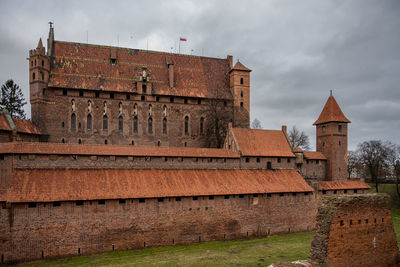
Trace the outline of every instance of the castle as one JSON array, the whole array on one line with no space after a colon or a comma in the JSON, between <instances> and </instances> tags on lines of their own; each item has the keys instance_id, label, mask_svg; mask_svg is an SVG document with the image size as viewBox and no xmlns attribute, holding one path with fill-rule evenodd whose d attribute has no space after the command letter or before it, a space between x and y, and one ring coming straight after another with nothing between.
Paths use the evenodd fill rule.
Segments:
<instances>
[{"instance_id":1,"label":"castle","mask_svg":"<svg viewBox=\"0 0 400 267\"><path fill-rule=\"evenodd\" d=\"M285 126L278 130L249 130L250 92L250 70L238 61L235 65L231 56L222 59L58 41L54 41L54 28L50 27L47 51L40 40L36 49L29 51L29 74L32 121L11 118L6 111L0 114L0 226L0 249L1 263L164 245L185 244L210 240L221 240L309 230L314 229L317 204L323 194L354 194L368 191L369 186L359 180L347 180L347 126L350 122L344 115L333 96L329 98L316 122L317 151L292 150Z\"/></svg>"}]
</instances>

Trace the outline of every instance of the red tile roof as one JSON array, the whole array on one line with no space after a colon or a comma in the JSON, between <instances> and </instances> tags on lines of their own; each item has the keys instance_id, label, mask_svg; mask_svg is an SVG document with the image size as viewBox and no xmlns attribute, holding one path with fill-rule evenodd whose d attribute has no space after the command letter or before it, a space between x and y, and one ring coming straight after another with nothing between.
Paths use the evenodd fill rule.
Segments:
<instances>
[{"instance_id":1,"label":"red tile roof","mask_svg":"<svg viewBox=\"0 0 400 267\"><path fill-rule=\"evenodd\" d=\"M234 70L239 70L244 71L251 72L251 70L243 65L241 62L237 61L237 62L233 68L232 67L231 71Z\"/></svg>"},{"instance_id":2,"label":"red tile roof","mask_svg":"<svg viewBox=\"0 0 400 267\"><path fill-rule=\"evenodd\" d=\"M309 159L326 160L328 159L320 152L309 151L305 151L303 152L304 158Z\"/></svg>"},{"instance_id":3,"label":"red tile roof","mask_svg":"<svg viewBox=\"0 0 400 267\"><path fill-rule=\"evenodd\" d=\"M313 125L324 124L322 123L333 122L341 122L350 123L350 119L349 121L344 115L338 104L333 96L330 96L327 101L319 117L314 123Z\"/></svg>"},{"instance_id":4,"label":"red tile roof","mask_svg":"<svg viewBox=\"0 0 400 267\"><path fill-rule=\"evenodd\" d=\"M49 85L51 87L72 88L124 92L137 92L135 83L144 67L149 75L155 94L206 98L232 98L229 86L229 61L225 59L212 58L152 51L105 46L57 41L54 41L54 66L51 71ZM174 88L169 88L169 72L167 68L167 63L174 64L174 77L175 84ZM116 65L110 65L110 57L113 52L117 57Z\"/></svg>"},{"instance_id":5,"label":"red tile roof","mask_svg":"<svg viewBox=\"0 0 400 267\"><path fill-rule=\"evenodd\" d=\"M3 113L0 113L0 130L6 131L10 131L13 129L11 129L5 116Z\"/></svg>"},{"instance_id":6,"label":"red tile roof","mask_svg":"<svg viewBox=\"0 0 400 267\"><path fill-rule=\"evenodd\" d=\"M23 119L15 118L13 118L13 121L16 127L17 131L17 132L22 133L39 135L41 134L39 130L32 122L33 121Z\"/></svg>"},{"instance_id":7,"label":"red tile roof","mask_svg":"<svg viewBox=\"0 0 400 267\"><path fill-rule=\"evenodd\" d=\"M255 156L278 157L295 157L286 138L284 134L281 130L264 130L241 128L231 128L234 138L238 145L241 155L246 156Z\"/></svg>"},{"instance_id":8,"label":"red tile roof","mask_svg":"<svg viewBox=\"0 0 400 267\"><path fill-rule=\"evenodd\" d=\"M6 195L7 202L39 202L62 201L129 198L145 198L214 195L293 192L309 192L313 191L298 172L293 170L176 170L59 170L15 170L13 181Z\"/></svg>"},{"instance_id":9,"label":"red tile roof","mask_svg":"<svg viewBox=\"0 0 400 267\"><path fill-rule=\"evenodd\" d=\"M346 180L344 181L321 181L318 186L319 190L333 190L352 189L369 189L370 187L369 185L362 181L358 180Z\"/></svg>"},{"instance_id":10,"label":"red tile roof","mask_svg":"<svg viewBox=\"0 0 400 267\"><path fill-rule=\"evenodd\" d=\"M164 156L187 157L204 157L227 158L238 158L239 154L233 151L224 149L204 148L176 147L145 147L131 146L109 145L70 144L56 143L44 143L13 142L9 143L0 143L0 154L53 154L70 155L68 154L77 155L104 155L127 156Z\"/></svg>"}]
</instances>

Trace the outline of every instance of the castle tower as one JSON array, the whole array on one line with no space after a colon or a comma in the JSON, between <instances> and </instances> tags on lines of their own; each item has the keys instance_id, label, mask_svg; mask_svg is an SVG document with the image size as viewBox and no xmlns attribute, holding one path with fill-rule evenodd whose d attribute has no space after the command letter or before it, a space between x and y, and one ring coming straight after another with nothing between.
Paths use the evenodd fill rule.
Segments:
<instances>
[{"instance_id":1,"label":"castle tower","mask_svg":"<svg viewBox=\"0 0 400 267\"><path fill-rule=\"evenodd\" d=\"M234 102L233 126L238 127L249 128L250 97L250 74L251 70L246 67L241 63L238 60L234 67L229 71L230 77L230 87L233 97Z\"/></svg>"},{"instance_id":2,"label":"castle tower","mask_svg":"<svg viewBox=\"0 0 400 267\"><path fill-rule=\"evenodd\" d=\"M49 58L46 54L45 49L43 46L41 38L38 43L37 48L29 51L29 74L30 92L31 114L33 123L37 125L41 131L44 130L43 127L45 119L45 110L43 106L45 103L45 97L47 86L49 80L50 62Z\"/></svg>"},{"instance_id":3,"label":"castle tower","mask_svg":"<svg viewBox=\"0 0 400 267\"><path fill-rule=\"evenodd\" d=\"M347 161L348 149L347 151L348 143L348 129L347 124L351 122L344 115L332 94L331 93L318 119L313 123L316 127L316 143L317 151L323 153L327 158L327 168L326 172L327 176L327 180L335 181L340 180L347 180Z\"/></svg>"}]
</instances>

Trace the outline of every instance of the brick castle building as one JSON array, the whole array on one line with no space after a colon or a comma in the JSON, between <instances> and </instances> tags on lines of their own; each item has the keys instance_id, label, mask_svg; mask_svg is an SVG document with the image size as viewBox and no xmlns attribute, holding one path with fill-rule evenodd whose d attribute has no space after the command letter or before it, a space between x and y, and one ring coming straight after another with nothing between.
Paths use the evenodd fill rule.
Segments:
<instances>
[{"instance_id":1,"label":"brick castle building","mask_svg":"<svg viewBox=\"0 0 400 267\"><path fill-rule=\"evenodd\" d=\"M0 240L1 262L16 262L42 258L67 256L161 245L185 244L210 240L221 240L309 230L314 229L317 206L321 195L363 193L369 188L364 182L346 179L348 121L332 95L329 99L315 124L317 133L317 151L292 150L285 126L278 130L249 130L250 92L250 70L238 61L235 65L231 56L222 59L95 45L56 41L51 26L46 50L40 40L36 49L29 51L30 97L33 121L11 118L7 112L0 114L1 143L0 148Z\"/></svg>"}]
</instances>

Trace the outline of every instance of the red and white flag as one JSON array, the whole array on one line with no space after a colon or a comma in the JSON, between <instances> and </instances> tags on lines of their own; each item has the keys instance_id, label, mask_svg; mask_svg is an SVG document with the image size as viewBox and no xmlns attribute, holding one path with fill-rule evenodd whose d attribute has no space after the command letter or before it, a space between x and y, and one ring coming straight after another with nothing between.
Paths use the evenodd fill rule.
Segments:
<instances>
[{"instance_id":1,"label":"red and white flag","mask_svg":"<svg viewBox=\"0 0 400 267\"><path fill-rule=\"evenodd\" d=\"M182 37L180 37L180 41L187 41L187 39Z\"/></svg>"}]
</instances>

